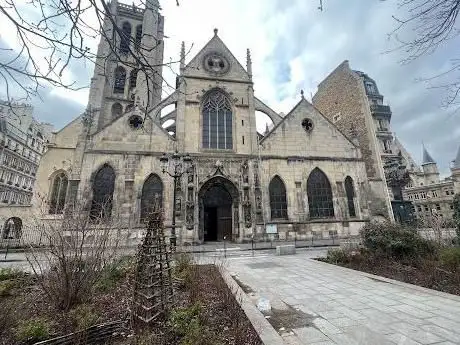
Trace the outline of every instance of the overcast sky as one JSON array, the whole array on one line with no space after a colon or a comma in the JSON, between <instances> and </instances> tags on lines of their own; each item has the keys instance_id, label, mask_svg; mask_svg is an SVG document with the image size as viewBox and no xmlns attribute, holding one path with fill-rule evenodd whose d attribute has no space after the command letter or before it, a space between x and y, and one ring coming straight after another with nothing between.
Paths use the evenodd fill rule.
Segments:
<instances>
[{"instance_id":1,"label":"overcast sky","mask_svg":"<svg viewBox=\"0 0 460 345\"><path fill-rule=\"evenodd\" d=\"M175 0L161 0L162 12L165 17L166 59L178 60L181 40L185 41L187 49L193 46L188 62L213 35L213 28L219 28L219 35L238 59L245 66L247 48L251 48L256 95L277 111L287 113L299 100L300 90L304 89L308 99L316 92L317 86L342 60L349 60L353 69L364 71L377 82L380 91L385 97L385 102L391 106L393 113L391 125L393 130L417 162L420 162L422 140L437 163L442 173L446 174L460 144L460 113L442 109L443 91L438 89L428 89L426 84L416 80L425 77L429 77L445 70L449 65L449 58L457 57L459 42L452 41L434 54L407 65L399 64L404 52L384 53L393 46L387 37L395 25L392 15L398 13L396 0L323 0L324 11L318 11L319 0L181 0L178 8ZM77 116L86 106L88 90L77 93L49 88L43 95L44 102L34 101L36 118L53 123L58 129ZM72 74L84 82L89 80L92 75L92 65L72 65ZM165 77L174 85L174 74L165 72Z\"/></svg>"}]
</instances>

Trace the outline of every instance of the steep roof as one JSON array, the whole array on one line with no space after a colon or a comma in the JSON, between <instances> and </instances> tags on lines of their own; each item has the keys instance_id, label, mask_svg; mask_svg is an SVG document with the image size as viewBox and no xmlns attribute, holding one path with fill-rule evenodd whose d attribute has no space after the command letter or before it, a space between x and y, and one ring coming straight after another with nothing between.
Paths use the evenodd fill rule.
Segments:
<instances>
[{"instance_id":1,"label":"steep roof","mask_svg":"<svg viewBox=\"0 0 460 345\"><path fill-rule=\"evenodd\" d=\"M429 153L426 149L424 145L423 148L423 152L422 165L425 164L432 164L432 163L436 164L436 163Z\"/></svg>"},{"instance_id":2,"label":"steep roof","mask_svg":"<svg viewBox=\"0 0 460 345\"><path fill-rule=\"evenodd\" d=\"M460 146L459 146L456 158L455 158L453 166L454 169L460 169Z\"/></svg>"}]
</instances>

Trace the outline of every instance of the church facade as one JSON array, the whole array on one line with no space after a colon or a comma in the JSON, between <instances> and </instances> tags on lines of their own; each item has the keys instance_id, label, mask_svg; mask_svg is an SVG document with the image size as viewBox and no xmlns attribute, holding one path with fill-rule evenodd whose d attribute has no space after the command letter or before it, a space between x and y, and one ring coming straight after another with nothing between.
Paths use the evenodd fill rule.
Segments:
<instances>
[{"instance_id":1,"label":"church facade","mask_svg":"<svg viewBox=\"0 0 460 345\"><path fill-rule=\"evenodd\" d=\"M265 237L268 223L280 238L303 239L336 235L356 235L361 227L375 216L370 209L370 184L357 138L347 136L300 94L299 101L287 115L281 116L254 95L251 58L248 49L246 68L236 59L215 30L214 35L198 54L187 62L183 45L180 56L180 68L175 92L161 100L161 66L152 72L159 83L147 83L144 75L119 60L97 65L92 79L87 111L56 133L38 168L36 190L31 207L0 209L0 214L5 221L12 216L20 218L25 227L30 216L53 222L62 219L66 205L74 199L88 198L91 212L100 212L97 205L104 201L109 204L107 217L115 217L123 222L127 241L136 240L144 227L143 220L154 203L159 201L164 211L166 228L171 228L173 207L178 243L200 243L225 239L240 242ZM111 8L124 32L147 47L153 39L162 42L164 18L160 15L158 1L148 1L146 10L111 1ZM163 171L162 157L175 154L190 157L192 163L174 185L172 178ZM256 111L264 112L274 123L273 128L262 136L256 132ZM150 56L152 65L160 66L163 59L163 47L161 42ZM120 39L118 45L121 51L131 44ZM107 42L100 40L99 51L108 50ZM174 109L166 115L162 110L172 105ZM167 127L165 123L172 120L174 125Z\"/></svg>"}]
</instances>

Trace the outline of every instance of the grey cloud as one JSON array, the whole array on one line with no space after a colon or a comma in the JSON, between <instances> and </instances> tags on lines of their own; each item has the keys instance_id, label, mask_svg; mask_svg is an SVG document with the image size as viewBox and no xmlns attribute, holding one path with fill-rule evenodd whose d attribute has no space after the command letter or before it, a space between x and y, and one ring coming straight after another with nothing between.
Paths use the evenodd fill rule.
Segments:
<instances>
[{"instance_id":1,"label":"grey cloud","mask_svg":"<svg viewBox=\"0 0 460 345\"><path fill-rule=\"evenodd\" d=\"M453 42L434 54L405 65L399 63L405 56L403 51L384 53L395 46L388 39L388 34L393 30L395 23L390 15L398 13L395 2L351 0L344 1L332 0L325 2L324 12L312 12L310 8L306 8L304 0L296 0L283 7L284 1L272 1L273 16L288 16L282 20L290 24L285 28L280 28L273 51L268 55L267 64L274 64L273 72L275 76L283 71L280 67L297 58L304 59L304 66L308 73L305 84L313 88L343 60L349 60L352 68L364 71L375 79L386 101L391 105L393 113L392 128L417 161L420 161L420 146L423 139L443 174L448 174L449 163L454 157L457 149L460 144L459 125L460 114L452 115L452 110L445 110L441 106L445 94L439 89L428 90L427 85L415 80L436 75L446 67L446 57L455 57L459 41ZM281 92L283 84L275 87Z\"/></svg>"}]
</instances>

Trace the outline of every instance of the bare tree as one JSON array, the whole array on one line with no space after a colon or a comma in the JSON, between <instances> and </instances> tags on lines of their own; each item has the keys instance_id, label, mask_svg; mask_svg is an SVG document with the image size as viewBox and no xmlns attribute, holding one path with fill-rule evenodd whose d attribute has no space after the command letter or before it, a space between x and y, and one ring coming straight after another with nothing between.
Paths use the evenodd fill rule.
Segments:
<instances>
[{"instance_id":1,"label":"bare tree","mask_svg":"<svg viewBox=\"0 0 460 345\"><path fill-rule=\"evenodd\" d=\"M41 217L37 217L32 229L39 234L45 249L40 249L31 245L26 253L26 257L37 281L44 292L56 308L67 311L76 304L89 298L95 285L104 274L104 267L116 257L122 230L124 225L119 216L106 217L107 210L112 208L106 203L102 204L98 215L92 214L88 207L89 201L85 197L67 205L62 220L44 222Z\"/></svg>"},{"instance_id":2,"label":"bare tree","mask_svg":"<svg viewBox=\"0 0 460 345\"><path fill-rule=\"evenodd\" d=\"M104 71L108 61L115 61L136 69L145 76L148 91L152 92L153 86L160 88L157 71L160 66L170 68L177 60L158 65L152 64L151 55L163 41L151 36L146 39L138 40L125 34L112 9L110 3L102 0L29 0L22 2L11 0L0 0L0 17L5 27L12 28L7 37L15 39L15 46L9 45L4 36L0 39L0 76L8 102L14 97L18 100L29 100L33 97L39 97L44 88L57 87L72 90L78 90L87 86L77 82L70 72L71 66L78 63L100 64ZM99 38L105 39L110 49L103 51L94 51L89 47ZM149 9L156 1L138 2L138 4L133 6L133 10ZM121 53L118 44L121 39L126 40L125 49ZM150 104L144 104L146 110Z\"/></svg>"},{"instance_id":3,"label":"bare tree","mask_svg":"<svg viewBox=\"0 0 460 345\"><path fill-rule=\"evenodd\" d=\"M401 50L405 52L406 56L402 62L410 62L419 58L433 53L448 42L458 37L460 33L457 20L460 9L460 0L399 0L398 4L400 10L404 11L405 15L394 15L393 17L397 23L396 28L390 34L398 43L396 50ZM444 103L445 107L457 104L460 91L460 58L456 56L446 56L446 61L450 61L450 67L442 73L423 80L431 84L430 88L441 88L447 93Z\"/></svg>"}]
</instances>

